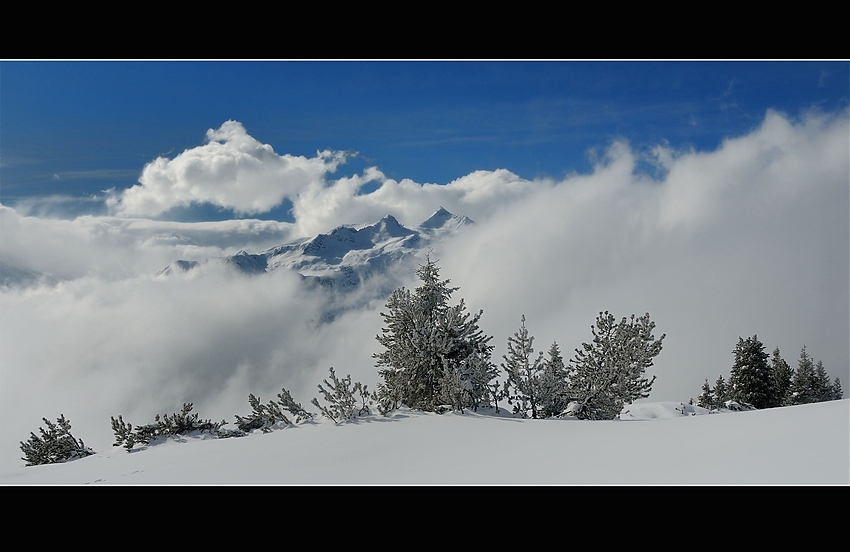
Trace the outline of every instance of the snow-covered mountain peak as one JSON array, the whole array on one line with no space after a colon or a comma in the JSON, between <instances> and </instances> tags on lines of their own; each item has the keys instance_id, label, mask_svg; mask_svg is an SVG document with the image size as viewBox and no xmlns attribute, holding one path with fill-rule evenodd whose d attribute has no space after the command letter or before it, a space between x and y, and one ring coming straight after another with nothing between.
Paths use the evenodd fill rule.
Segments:
<instances>
[{"instance_id":1,"label":"snow-covered mountain peak","mask_svg":"<svg viewBox=\"0 0 850 552\"><path fill-rule=\"evenodd\" d=\"M295 271L307 280L326 286L345 288L357 286L363 279L385 271L391 265L416 256L419 251L451 237L458 229L474 222L467 217L454 215L441 207L419 227L411 229L403 225L390 213L374 223L361 225L343 225L313 238L301 239L254 254L241 250L234 255L203 261L177 261L158 273L163 275L190 270L202 262L214 261L223 262L246 274L259 274L273 271L283 268Z\"/></svg>"},{"instance_id":2,"label":"snow-covered mountain peak","mask_svg":"<svg viewBox=\"0 0 850 552\"><path fill-rule=\"evenodd\" d=\"M438 210L419 226L420 229L428 230L447 229L455 230L466 224L474 224L474 220L462 215L454 215L441 206Z\"/></svg>"}]
</instances>

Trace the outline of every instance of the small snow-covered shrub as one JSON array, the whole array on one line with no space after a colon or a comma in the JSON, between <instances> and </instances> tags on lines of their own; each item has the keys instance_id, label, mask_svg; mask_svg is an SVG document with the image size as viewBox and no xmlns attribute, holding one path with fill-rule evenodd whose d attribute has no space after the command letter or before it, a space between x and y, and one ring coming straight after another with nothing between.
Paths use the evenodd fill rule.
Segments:
<instances>
[{"instance_id":1,"label":"small snow-covered shrub","mask_svg":"<svg viewBox=\"0 0 850 552\"><path fill-rule=\"evenodd\" d=\"M317 398L313 398L311 402L328 418L336 423L340 423L358 417L372 414L369 407L374 404L375 396L369 393L366 386L356 381L352 386L350 374L341 380L336 376L332 366L330 372L331 383L326 379L322 382L328 387L327 391L321 384L317 386L324 398L329 403L327 407L320 405ZM358 408L358 398L360 404Z\"/></svg>"},{"instance_id":2,"label":"small snow-covered shrub","mask_svg":"<svg viewBox=\"0 0 850 552\"><path fill-rule=\"evenodd\" d=\"M130 452L137 443L144 445L149 444L158 437L172 435L181 435L196 431L209 433L218 436L221 432L221 428L228 423L223 420L218 424L209 420L199 420L199 414L190 414L193 407L193 403L184 403L182 411L171 415L156 415L154 423L133 428L132 424L125 423L120 415L117 421L113 416L111 420L113 431L116 437L116 442L113 446L123 446ZM227 432L224 436L234 436L232 432Z\"/></svg>"},{"instance_id":3,"label":"small snow-covered shrub","mask_svg":"<svg viewBox=\"0 0 850 552\"><path fill-rule=\"evenodd\" d=\"M745 402L739 402L732 400L728 400L722 405L727 409L733 411L747 411L758 410L755 406L749 403Z\"/></svg>"},{"instance_id":4,"label":"small snow-covered shrub","mask_svg":"<svg viewBox=\"0 0 850 552\"><path fill-rule=\"evenodd\" d=\"M259 428L264 434L272 431L274 425L279 422L283 422L286 426L295 425L283 412L287 411L295 417L295 424L310 418L314 415L302 408L300 404L295 402L288 390L283 387L282 392L278 394L279 402L271 401L265 406L253 394L249 394L248 400L253 412L246 418L236 415L238 429L243 432L248 432Z\"/></svg>"},{"instance_id":5,"label":"small snow-covered shrub","mask_svg":"<svg viewBox=\"0 0 850 552\"><path fill-rule=\"evenodd\" d=\"M20 441L20 447L24 455L22 458L28 466L66 462L72 460L95 454L93 450L85 446L83 441L74 438L70 431L72 426L62 413L55 424L43 417L44 422L47 426L47 430L39 427L40 437L31 432L29 440L25 443Z\"/></svg>"},{"instance_id":6,"label":"small snow-covered shrub","mask_svg":"<svg viewBox=\"0 0 850 552\"><path fill-rule=\"evenodd\" d=\"M287 425L291 425L290 420L282 413L278 404L272 400L267 405L263 405L258 398L249 393L248 400L249 404L252 408L252 413L246 418L236 415L236 425L239 430L243 432L249 432L253 430L259 429L264 433L268 433L272 431L272 426L276 423L282 421Z\"/></svg>"}]
</instances>

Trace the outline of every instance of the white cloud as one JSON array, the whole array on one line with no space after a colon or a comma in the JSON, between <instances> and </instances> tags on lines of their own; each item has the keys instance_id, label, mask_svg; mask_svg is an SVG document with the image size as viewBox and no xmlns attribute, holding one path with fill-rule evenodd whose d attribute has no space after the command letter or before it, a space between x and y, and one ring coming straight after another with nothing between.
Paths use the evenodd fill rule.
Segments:
<instances>
[{"instance_id":1,"label":"white cloud","mask_svg":"<svg viewBox=\"0 0 850 552\"><path fill-rule=\"evenodd\" d=\"M446 247L442 254L445 275L451 276L472 309L485 308L483 323L496 337L497 357L503 353L505 337L517 330L522 313L541 350L557 339L566 355L590 337L589 327L598 312L606 309L620 317L649 311L658 324L658 334L666 332L665 350L657 360L658 379L653 396L660 400L684 400L697 393L701 380L728 374L737 337L758 334L770 352L778 344L785 358L794 366L802 344L817 348L832 377L848 378L850 235L847 207L850 203L848 119L846 113L836 117L809 116L794 124L779 114L769 112L763 124L748 135L726 141L716 152L684 152L668 157L669 174L658 183L634 173L634 156L624 144L612 145L607 162L590 175L574 176L552 186L541 186Z\"/></svg>"},{"instance_id":2,"label":"white cloud","mask_svg":"<svg viewBox=\"0 0 850 552\"><path fill-rule=\"evenodd\" d=\"M281 204L285 198L312 184L322 183L327 173L333 172L344 159L344 153L324 151L309 159L302 156L278 155L270 145L261 143L249 135L240 122L226 121L219 129L207 131L205 144L185 151L171 159L161 157L146 165L137 185L109 199L110 206L120 215L157 216L174 207L206 203L233 210L239 214L254 214L266 212Z\"/></svg>"}]
</instances>

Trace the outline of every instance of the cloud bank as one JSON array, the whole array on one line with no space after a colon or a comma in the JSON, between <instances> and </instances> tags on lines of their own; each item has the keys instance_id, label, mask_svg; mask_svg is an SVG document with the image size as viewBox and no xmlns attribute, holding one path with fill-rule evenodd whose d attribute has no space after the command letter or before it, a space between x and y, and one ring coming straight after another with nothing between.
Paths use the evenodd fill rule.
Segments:
<instances>
[{"instance_id":1,"label":"cloud bank","mask_svg":"<svg viewBox=\"0 0 850 552\"><path fill-rule=\"evenodd\" d=\"M281 272L247 279L215 265L176 278L156 278L155 272L176 259L199 259L243 249L254 252L299 236L325 232L339 224L372 222L389 213L408 225L417 225L441 205L479 223L438 250L443 277L450 278L471 310L485 309L480 326L494 337L496 363L523 315L540 351L557 339L566 358L589 336L597 312L607 309L618 317L649 312L667 338L653 371L658 377L650 400L685 400L697 394L704 378L728 377L737 338L758 334L770 352L776 345L793 366L802 345L847 387L850 286L850 141L847 111L837 114L807 114L796 120L772 111L750 134L727 139L715 152L677 151L657 146L647 159L623 142L612 143L591 174L573 174L562 180L525 180L507 170L478 171L443 185L388 179L376 168L330 180L344 156L325 152L312 159L280 155L252 138L236 121L208 133L208 143L146 166L139 184L113 199L111 216L56 220L28 217L0 205L0 260L23 269L52 274L60 284L0 290L0 419L3 425L2 462L17 462L17 443L38 427L41 417L69 416L76 434L98 449L111 444L110 414L140 423L192 400L203 416L219 419L247 413L247 392L270 398L284 385L306 406L330 366L373 387L378 380L371 354L376 351L382 301L363 292L363 305L328 323L319 323L330 297L305 292L294 275ZM294 223L242 220L209 223L171 223L148 219L187 202L210 202L245 214L267 211L287 198L292 200ZM637 168L648 161L658 166L661 177L646 175Z\"/></svg>"}]
</instances>

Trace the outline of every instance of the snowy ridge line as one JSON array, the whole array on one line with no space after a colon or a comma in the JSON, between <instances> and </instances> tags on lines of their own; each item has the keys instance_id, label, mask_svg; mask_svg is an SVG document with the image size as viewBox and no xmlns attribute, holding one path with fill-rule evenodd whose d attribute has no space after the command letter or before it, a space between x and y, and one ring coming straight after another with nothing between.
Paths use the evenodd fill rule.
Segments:
<instances>
[{"instance_id":1,"label":"snowy ridge line","mask_svg":"<svg viewBox=\"0 0 850 552\"><path fill-rule=\"evenodd\" d=\"M214 262L224 263L247 275L268 273L281 269L293 270L306 279L313 279L321 285L344 288L355 288L364 278L383 271L389 266L414 255L420 250L452 236L464 227L476 223L467 216L455 215L441 207L416 228L409 228L400 223L395 217L389 214L373 224L342 225L325 234L320 234L313 238L303 238L253 254L243 250L231 256L210 258L205 260L177 260L158 272L156 276L164 276L189 271L205 263Z\"/></svg>"}]
</instances>

